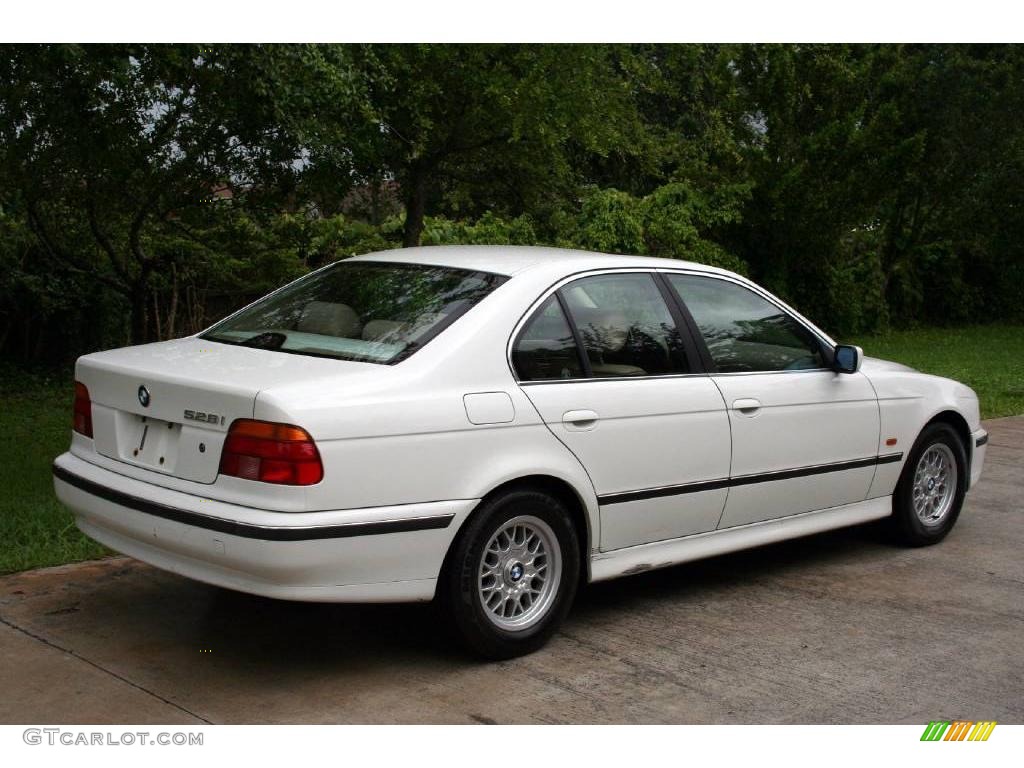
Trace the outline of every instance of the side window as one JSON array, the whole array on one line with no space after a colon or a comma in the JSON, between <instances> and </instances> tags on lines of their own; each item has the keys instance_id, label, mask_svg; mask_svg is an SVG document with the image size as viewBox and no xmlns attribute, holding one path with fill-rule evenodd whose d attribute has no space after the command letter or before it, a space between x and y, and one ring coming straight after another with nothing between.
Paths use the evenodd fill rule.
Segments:
<instances>
[{"instance_id":1,"label":"side window","mask_svg":"<svg viewBox=\"0 0 1024 768\"><path fill-rule=\"evenodd\" d=\"M667 278L680 295L693 317L720 373L815 369L826 367L820 344L810 331L778 307L752 291L735 283L710 277L674 274Z\"/></svg>"},{"instance_id":2,"label":"side window","mask_svg":"<svg viewBox=\"0 0 1024 768\"><path fill-rule=\"evenodd\" d=\"M653 375L688 372L689 368L678 329L653 276L648 273L598 275L579 279L561 289L564 298L585 349L593 376L597 377Z\"/></svg>"},{"instance_id":3,"label":"side window","mask_svg":"<svg viewBox=\"0 0 1024 768\"><path fill-rule=\"evenodd\" d=\"M516 341L513 351L513 363L520 379L524 381L579 378L584 376L577 346L572 331L554 294L544 303L527 324Z\"/></svg>"}]
</instances>

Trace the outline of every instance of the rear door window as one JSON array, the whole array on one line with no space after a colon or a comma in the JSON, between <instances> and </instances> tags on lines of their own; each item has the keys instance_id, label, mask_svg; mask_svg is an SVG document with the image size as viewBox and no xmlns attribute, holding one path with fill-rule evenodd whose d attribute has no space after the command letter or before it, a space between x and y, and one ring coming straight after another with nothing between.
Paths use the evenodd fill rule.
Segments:
<instances>
[{"instance_id":1,"label":"rear door window","mask_svg":"<svg viewBox=\"0 0 1024 768\"><path fill-rule=\"evenodd\" d=\"M513 363L520 381L650 376L686 373L691 371L678 326L652 273L615 273L584 277L568 283L547 299L524 326L513 347Z\"/></svg>"},{"instance_id":2,"label":"rear door window","mask_svg":"<svg viewBox=\"0 0 1024 768\"><path fill-rule=\"evenodd\" d=\"M593 376L601 377L645 376L685 373L690 371L679 330L652 273L615 273L580 278L561 289L570 314L582 341Z\"/></svg>"},{"instance_id":3,"label":"rear door window","mask_svg":"<svg viewBox=\"0 0 1024 768\"><path fill-rule=\"evenodd\" d=\"M513 361L520 380L527 381L580 378L584 376L579 351L573 334L556 296L552 295L537 311L518 337L513 352Z\"/></svg>"}]
</instances>

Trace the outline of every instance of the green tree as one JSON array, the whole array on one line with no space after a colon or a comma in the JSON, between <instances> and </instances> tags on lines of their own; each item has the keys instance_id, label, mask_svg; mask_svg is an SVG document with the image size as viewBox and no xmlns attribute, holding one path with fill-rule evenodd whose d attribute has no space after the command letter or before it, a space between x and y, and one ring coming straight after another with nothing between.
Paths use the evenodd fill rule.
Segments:
<instances>
[{"instance_id":1,"label":"green tree","mask_svg":"<svg viewBox=\"0 0 1024 768\"><path fill-rule=\"evenodd\" d=\"M883 48L878 54L886 59L885 75L879 81L877 98L892 116L892 144L901 151L879 154L886 165L887 185L878 191L876 204L883 285L889 303L901 316L927 319L933 322L963 321L969 317L992 316L996 298L1003 312L1020 303L1002 290L1008 276L1021 277L1024 230L1020 210L1020 179L1024 171L1024 131L1018 118L1024 108L1024 51L1018 46L982 45L912 45Z\"/></svg>"},{"instance_id":2,"label":"green tree","mask_svg":"<svg viewBox=\"0 0 1024 768\"><path fill-rule=\"evenodd\" d=\"M23 214L46 257L70 273L87 276L123 297L130 308L130 338L137 343L153 337L151 290L156 276L173 271L182 248L160 246L160 238L184 238L202 244L200 229L216 226L216 208L230 192L238 207L247 193L258 199L292 177L298 152L294 139L283 132L279 115L288 108L302 109L294 90L274 89L283 72L303 71L304 48L125 45L47 45L3 47L0 57L0 179L7 209Z\"/></svg>"},{"instance_id":3,"label":"green tree","mask_svg":"<svg viewBox=\"0 0 1024 768\"><path fill-rule=\"evenodd\" d=\"M836 330L869 330L887 322L946 322L987 315L992 309L980 296L998 292L1001 272L1021 276L1020 218L1013 200L1020 188L1022 132L1017 116L1024 105L1024 57L1019 46L889 45L750 45L738 47L735 68L754 137L744 148L753 194L737 228L738 249L756 276L818 318L834 318Z\"/></svg>"},{"instance_id":4,"label":"green tree","mask_svg":"<svg viewBox=\"0 0 1024 768\"><path fill-rule=\"evenodd\" d=\"M30 357L53 346L72 351L187 332L293 275L348 254L417 243L543 243L691 259L747 272L837 332L861 332L892 324L1024 317L1018 286L1024 281L1024 147L1024 47L989 45L196 45L0 45L0 341Z\"/></svg>"},{"instance_id":5,"label":"green tree","mask_svg":"<svg viewBox=\"0 0 1024 768\"><path fill-rule=\"evenodd\" d=\"M854 228L868 223L873 215L869 205L883 176L875 171L879 133L887 137L888 116L878 111L871 99L874 59L870 48L854 46L753 45L741 47L735 64L747 108L747 119L754 132L744 149L754 193L743 215L741 252L756 276L780 293L798 302L810 314L825 317L835 298L821 290L843 237Z\"/></svg>"},{"instance_id":6,"label":"green tree","mask_svg":"<svg viewBox=\"0 0 1024 768\"><path fill-rule=\"evenodd\" d=\"M565 196L578 180L577 170L570 160L575 149L599 154L627 144L636 125L629 84L615 64L614 50L606 46L518 45L371 45L349 48L327 47L320 52L326 79L333 79L348 94L351 81L336 74L341 71L357 73L356 93L364 107L344 114L328 106L331 126L324 126L322 112L314 119L323 130L304 130L310 150L310 172L323 173L326 166L333 176L351 174L367 183L393 177L400 184L405 215L403 245L419 245L428 213L454 213L476 217L488 210L514 215L543 206L543 200Z\"/></svg>"}]
</instances>

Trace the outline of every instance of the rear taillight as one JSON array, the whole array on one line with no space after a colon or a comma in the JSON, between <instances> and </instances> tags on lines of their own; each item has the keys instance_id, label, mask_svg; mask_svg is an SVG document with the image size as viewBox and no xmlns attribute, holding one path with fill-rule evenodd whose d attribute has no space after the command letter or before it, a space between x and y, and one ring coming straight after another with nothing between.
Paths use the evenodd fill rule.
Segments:
<instances>
[{"instance_id":1,"label":"rear taillight","mask_svg":"<svg viewBox=\"0 0 1024 768\"><path fill-rule=\"evenodd\" d=\"M231 425L223 447L220 466L221 474L270 483L292 485L311 485L319 482L323 477L323 469L319 453L311 436L304 430L295 426L252 420L237 420Z\"/></svg>"},{"instance_id":2,"label":"rear taillight","mask_svg":"<svg viewBox=\"0 0 1024 768\"><path fill-rule=\"evenodd\" d=\"M93 438L93 432L90 395L84 384L76 381L73 408L73 430L89 438Z\"/></svg>"}]
</instances>

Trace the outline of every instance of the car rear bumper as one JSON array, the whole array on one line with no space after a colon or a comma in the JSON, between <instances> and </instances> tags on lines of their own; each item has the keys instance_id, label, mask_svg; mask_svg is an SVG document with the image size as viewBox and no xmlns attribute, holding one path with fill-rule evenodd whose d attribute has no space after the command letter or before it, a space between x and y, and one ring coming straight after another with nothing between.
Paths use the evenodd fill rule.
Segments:
<instances>
[{"instance_id":1,"label":"car rear bumper","mask_svg":"<svg viewBox=\"0 0 1024 768\"><path fill-rule=\"evenodd\" d=\"M56 497L74 513L78 527L89 536L111 548L165 570L211 584L275 598L331 602L423 601L432 599L443 558L458 528L479 500L462 500L357 509L300 513L254 509L167 489L124 476L65 452L53 464Z\"/></svg>"}]
</instances>

